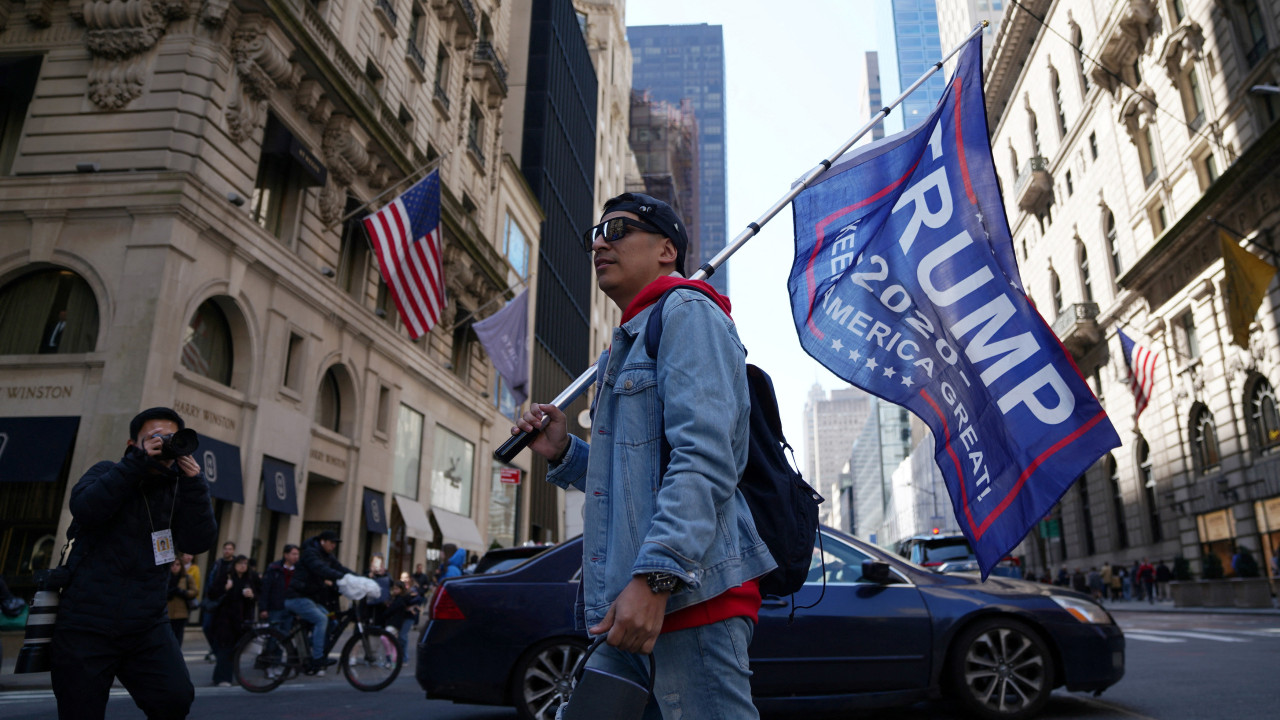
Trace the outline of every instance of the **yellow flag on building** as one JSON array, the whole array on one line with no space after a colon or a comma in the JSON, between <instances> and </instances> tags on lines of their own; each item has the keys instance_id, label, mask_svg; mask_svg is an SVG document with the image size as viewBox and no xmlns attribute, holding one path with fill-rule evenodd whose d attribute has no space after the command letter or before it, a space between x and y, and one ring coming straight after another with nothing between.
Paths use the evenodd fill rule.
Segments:
<instances>
[{"instance_id":1,"label":"yellow flag on building","mask_svg":"<svg viewBox=\"0 0 1280 720\"><path fill-rule=\"evenodd\" d=\"M1266 293L1267 288L1277 268L1257 257L1242 247L1224 231L1220 230L1220 242L1226 278L1228 317L1234 344L1244 348L1248 348L1249 328Z\"/></svg>"}]
</instances>

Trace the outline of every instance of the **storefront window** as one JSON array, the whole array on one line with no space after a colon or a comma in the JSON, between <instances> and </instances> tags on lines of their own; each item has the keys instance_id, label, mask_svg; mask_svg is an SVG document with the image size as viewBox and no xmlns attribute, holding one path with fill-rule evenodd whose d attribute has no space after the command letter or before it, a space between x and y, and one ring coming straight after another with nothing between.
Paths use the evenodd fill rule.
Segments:
<instances>
[{"instance_id":1,"label":"storefront window","mask_svg":"<svg viewBox=\"0 0 1280 720\"><path fill-rule=\"evenodd\" d=\"M405 405L401 405L397 427L392 488L393 492L414 500L418 499L418 492L421 462L422 436L424 416Z\"/></svg>"},{"instance_id":2,"label":"storefront window","mask_svg":"<svg viewBox=\"0 0 1280 720\"><path fill-rule=\"evenodd\" d=\"M507 470L509 475L520 473L514 477L523 482L522 471L497 461L492 461L492 472L488 533L491 541L508 548L515 545L519 519L519 494L520 484L510 482L511 476L504 482L502 470Z\"/></svg>"},{"instance_id":3,"label":"storefront window","mask_svg":"<svg viewBox=\"0 0 1280 720\"><path fill-rule=\"evenodd\" d=\"M474 470L474 444L440 426L436 426L434 449L432 460L431 506L469 517L471 513L471 501Z\"/></svg>"}]
</instances>

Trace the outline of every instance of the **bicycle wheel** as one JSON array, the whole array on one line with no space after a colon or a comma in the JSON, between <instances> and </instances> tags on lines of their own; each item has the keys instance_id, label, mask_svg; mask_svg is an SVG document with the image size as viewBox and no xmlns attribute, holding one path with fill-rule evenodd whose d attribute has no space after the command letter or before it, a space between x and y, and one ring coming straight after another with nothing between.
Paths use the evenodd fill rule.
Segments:
<instances>
[{"instance_id":1,"label":"bicycle wheel","mask_svg":"<svg viewBox=\"0 0 1280 720\"><path fill-rule=\"evenodd\" d=\"M344 647L341 656L340 663L343 673L352 686L359 690L369 692L382 690L396 679L403 665L403 656L400 652L396 638L380 629L367 627L362 634L353 634Z\"/></svg>"},{"instance_id":2,"label":"bicycle wheel","mask_svg":"<svg viewBox=\"0 0 1280 720\"><path fill-rule=\"evenodd\" d=\"M283 634L273 629L259 628L244 636L233 651L233 673L237 682L249 692L266 693L278 687L289 675L290 671L298 666L298 656L292 645Z\"/></svg>"}]
</instances>

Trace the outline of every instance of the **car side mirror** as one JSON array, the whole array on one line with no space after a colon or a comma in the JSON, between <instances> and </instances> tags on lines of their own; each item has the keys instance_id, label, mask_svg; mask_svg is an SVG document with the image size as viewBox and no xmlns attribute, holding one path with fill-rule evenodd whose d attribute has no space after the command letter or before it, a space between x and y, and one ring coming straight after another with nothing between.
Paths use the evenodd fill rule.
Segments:
<instances>
[{"instance_id":1,"label":"car side mirror","mask_svg":"<svg viewBox=\"0 0 1280 720\"><path fill-rule=\"evenodd\" d=\"M890 579L890 566L886 563L867 559L862 562L862 579L878 584L887 584Z\"/></svg>"}]
</instances>

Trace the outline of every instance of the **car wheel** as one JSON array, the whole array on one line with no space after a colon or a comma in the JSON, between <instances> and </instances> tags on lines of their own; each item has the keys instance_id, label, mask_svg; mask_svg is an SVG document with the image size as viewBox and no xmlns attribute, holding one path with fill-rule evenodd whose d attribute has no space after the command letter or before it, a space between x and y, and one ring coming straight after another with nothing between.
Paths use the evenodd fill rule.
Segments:
<instances>
[{"instance_id":1,"label":"car wheel","mask_svg":"<svg viewBox=\"0 0 1280 720\"><path fill-rule=\"evenodd\" d=\"M566 639L562 638L544 641L526 652L518 664L513 679L512 699L521 720L554 720L560 705L568 699L573 685L573 672L586 651L585 640Z\"/></svg>"},{"instance_id":2,"label":"car wheel","mask_svg":"<svg viewBox=\"0 0 1280 720\"><path fill-rule=\"evenodd\" d=\"M1054 671L1053 658L1047 646L1033 630L1025 624L1010 618L994 618L979 622L964 631L953 646L947 670L952 690L962 705L974 716L991 720L1024 720L1038 714L1048 701L1053 687Z\"/></svg>"}]
</instances>

